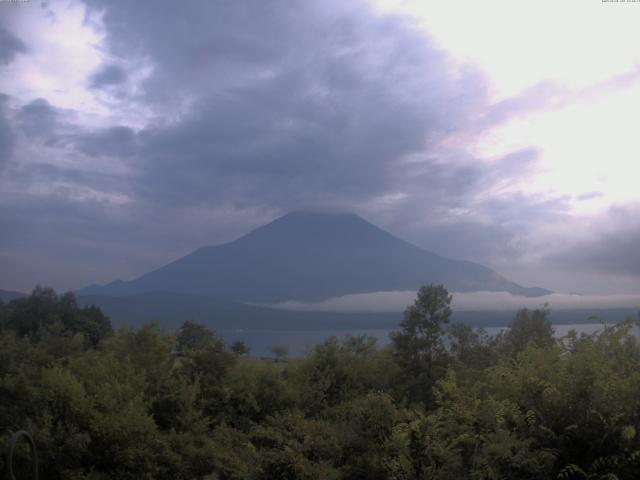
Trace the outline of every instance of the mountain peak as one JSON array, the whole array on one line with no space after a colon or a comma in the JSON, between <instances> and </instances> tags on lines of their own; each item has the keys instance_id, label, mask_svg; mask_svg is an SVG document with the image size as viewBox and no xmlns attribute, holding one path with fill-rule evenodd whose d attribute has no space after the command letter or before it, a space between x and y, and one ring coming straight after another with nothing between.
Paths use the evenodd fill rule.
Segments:
<instances>
[{"instance_id":1,"label":"mountain peak","mask_svg":"<svg viewBox=\"0 0 640 480\"><path fill-rule=\"evenodd\" d=\"M300 210L293 210L284 214L280 218L294 217L298 216L319 217L332 217L346 216L359 217L356 213L347 210L331 209L302 209Z\"/></svg>"},{"instance_id":2,"label":"mountain peak","mask_svg":"<svg viewBox=\"0 0 640 480\"><path fill-rule=\"evenodd\" d=\"M282 246L314 247L332 248L343 247L358 247L387 244L394 241L401 241L385 231L368 222L353 212L325 211L295 211L286 214L252 231L236 241L242 243L251 242L262 246L275 242Z\"/></svg>"},{"instance_id":3,"label":"mountain peak","mask_svg":"<svg viewBox=\"0 0 640 480\"><path fill-rule=\"evenodd\" d=\"M290 212L274 220L272 223L277 222L284 222L288 223L295 222L324 222L347 221L352 221L369 223L357 214L348 211L326 210L300 210Z\"/></svg>"}]
</instances>

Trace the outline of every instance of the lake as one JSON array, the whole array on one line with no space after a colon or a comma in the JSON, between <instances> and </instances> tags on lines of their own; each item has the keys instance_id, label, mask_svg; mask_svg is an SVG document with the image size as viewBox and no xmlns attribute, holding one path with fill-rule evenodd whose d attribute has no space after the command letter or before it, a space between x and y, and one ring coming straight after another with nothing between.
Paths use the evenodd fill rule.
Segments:
<instances>
[{"instance_id":1,"label":"lake","mask_svg":"<svg viewBox=\"0 0 640 480\"><path fill-rule=\"evenodd\" d=\"M347 335L357 336L366 335L376 338L380 347L389 344L389 335L394 329L368 329L366 330L285 330L281 331L259 330L222 331L220 332L228 343L239 340L243 341L250 349L251 355L260 357L267 356L273 356L271 349L275 346L283 346L288 348L289 356L301 356L313 349L315 345L323 342L332 336L342 338ZM603 329L603 325L598 323L591 323L587 324L563 324L553 325L557 338L567 335L570 330L574 330L578 333L590 334ZM487 327L483 329L490 335L496 335L507 327Z\"/></svg>"}]
</instances>

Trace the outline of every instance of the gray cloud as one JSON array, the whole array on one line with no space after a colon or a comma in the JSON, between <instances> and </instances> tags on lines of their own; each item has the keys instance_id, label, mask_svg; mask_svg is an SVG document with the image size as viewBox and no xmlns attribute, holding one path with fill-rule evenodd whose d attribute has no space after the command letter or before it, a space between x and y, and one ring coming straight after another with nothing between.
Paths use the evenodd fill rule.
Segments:
<instances>
[{"instance_id":1,"label":"gray cloud","mask_svg":"<svg viewBox=\"0 0 640 480\"><path fill-rule=\"evenodd\" d=\"M133 129L123 126L115 126L92 131L80 131L73 136L73 140L78 150L89 155L96 156L114 156L125 157L133 154L136 148L136 133Z\"/></svg>"},{"instance_id":2,"label":"gray cloud","mask_svg":"<svg viewBox=\"0 0 640 480\"><path fill-rule=\"evenodd\" d=\"M91 129L77 123L75 112L58 108L50 104L46 99L38 98L23 106L16 112L16 125L26 136L31 141L41 141L47 147L71 147L80 152L94 157L111 156L127 157L135 154L136 142L136 133L132 128L118 125L108 127Z\"/></svg>"},{"instance_id":3,"label":"gray cloud","mask_svg":"<svg viewBox=\"0 0 640 480\"><path fill-rule=\"evenodd\" d=\"M640 205L636 204L625 205L612 207L609 211L590 226L590 233L587 238L571 239L567 248L549 255L547 260L576 270L617 275L623 275L640 279Z\"/></svg>"},{"instance_id":4,"label":"gray cloud","mask_svg":"<svg viewBox=\"0 0 640 480\"><path fill-rule=\"evenodd\" d=\"M486 97L484 80L472 70L455 65L439 50L401 18L375 16L364 3L356 8L334 4L258 5L254 3L228 2L187 7L168 2L153 8L132 2L89 4L104 9L108 43L114 55L137 55L151 62L153 73L142 85L144 102L170 110L180 98L189 97L189 107L176 123L163 117L139 133L137 149L129 151L143 171L141 193L154 201L185 205L218 204L225 200L244 206L266 204L284 211L318 206L352 208L354 204L382 194L404 181L408 172L402 171L401 157L427 149L430 141L468 124L474 108Z\"/></svg>"},{"instance_id":5,"label":"gray cloud","mask_svg":"<svg viewBox=\"0 0 640 480\"><path fill-rule=\"evenodd\" d=\"M0 23L0 63L7 65L13 61L18 54L27 52L27 47L24 42L9 31L2 25Z\"/></svg>"},{"instance_id":6,"label":"gray cloud","mask_svg":"<svg viewBox=\"0 0 640 480\"><path fill-rule=\"evenodd\" d=\"M429 159L416 166L409 183L409 189L427 196L429 201L454 207L467 205L470 199L499 183L507 184L527 177L531 172L538 160L538 151L533 148L527 148L509 153L491 163L486 162L481 159L472 157L465 153L457 153L452 156L444 155Z\"/></svg>"},{"instance_id":7,"label":"gray cloud","mask_svg":"<svg viewBox=\"0 0 640 480\"><path fill-rule=\"evenodd\" d=\"M595 191L594 192L590 192L577 196L576 199L580 201L585 201L604 197L604 193Z\"/></svg>"},{"instance_id":8,"label":"gray cloud","mask_svg":"<svg viewBox=\"0 0 640 480\"><path fill-rule=\"evenodd\" d=\"M490 198L483 202L484 208L491 212L494 220L499 224L505 225L509 224L524 225L548 222L550 223L560 221L569 217L568 213L570 196L561 196L550 198L540 198L536 195L526 195L522 193L515 193L508 196L500 198Z\"/></svg>"},{"instance_id":9,"label":"gray cloud","mask_svg":"<svg viewBox=\"0 0 640 480\"><path fill-rule=\"evenodd\" d=\"M35 139L45 139L53 144L62 139L60 129L63 123L63 111L53 106L45 98L38 98L23 106L17 113L16 118L18 127L30 138Z\"/></svg>"},{"instance_id":10,"label":"gray cloud","mask_svg":"<svg viewBox=\"0 0 640 480\"><path fill-rule=\"evenodd\" d=\"M9 96L0 93L0 172L1 172L10 159L14 148L14 135L12 125L8 118L8 105Z\"/></svg>"},{"instance_id":11,"label":"gray cloud","mask_svg":"<svg viewBox=\"0 0 640 480\"><path fill-rule=\"evenodd\" d=\"M492 105L486 112L483 118L483 124L488 125L492 125L501 123L513 117L528 113L534 110L541 110L561 106L566 104L571 96L570 91L554 81L545 80L526 89L517 95L510 97Z\"/></svg>"},{"instance_id":12,"label":"gray cloud","mask_svg":"<svg viewBox=\"0 0 640 480\"><path fill-rule=\"evenodd\" d=\"M128 77L126 71L117 65L109 64L101 67L89 78L88 84L90 88L98 89L108 87L118 86L126 82Z\"/></svg>"},{"instance_id":13,"label":"gray cloud","mask_svg":"<svg viewBox=\"0 0 640 480\"><path fill-rule=\"evenodd\" d=\"M363 3L358 9L334 3L260 6L254 3L232 2L187 6L164 2L152 8L136 2L89 2L90 6L103 10L109 48L112 55L145 58L154 72L142 83L139 100L155 107L159 118L136 136L112 142L94 135L80 141L81 149L93 155L101 156L101 149L118 144L120 156L131 155L141 172L139 193L150 200L184 206L232 202L240 206L269 205L282 211L320 206L350 208L399 186L410 172L402 171L401 157L426 149L431 141L466 125L486 94L484 81L476 72L456 64L400 18L375 16ZM168 121L162 111L172 112L186 97L188 108L176 121Z\"/></svg>"},{"instance_id":14,"label":"gray cloud","mask_svg":"<svg viewBox=\"0 0 640 480\"><path fill-rule=\"evenodd\" d=\"M414 192L400 205L381 215L374 214L384 226L416 244L450 258L465 259L496 266L514 262L528 251L529 245L518 240L537 228L569 219L570 213L569 197L563 196L549 197L543 199L536 195L515 191L497 196L487 195L486 189L496 183L485 183L495 175L488 167L485 172L479 172L467 178L468 189L454 186L455 195L445 191L447 185L436 181L425 186L424 190ZM511 177L515 181L519 177Z\"/></svg>"}]
</instances>

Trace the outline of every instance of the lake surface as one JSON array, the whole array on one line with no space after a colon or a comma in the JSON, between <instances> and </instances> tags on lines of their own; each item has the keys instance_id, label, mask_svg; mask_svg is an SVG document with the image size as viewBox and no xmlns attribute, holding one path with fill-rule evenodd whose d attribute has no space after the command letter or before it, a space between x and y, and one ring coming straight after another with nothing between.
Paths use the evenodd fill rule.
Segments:
<instances>
[{"instance_id":1,"label":"lake surface","mask_svg":"<svg viewBox=\"0 0 640 480\"><path fill-rule=\"evenodd\" d=\"M343 338L348 335L355 336L367 335L376 338L380 347L389 344L389 335L394 329L369 329L367 330L291 330L277 331L261 330L239 331L224 331L220 332L228 343L241 339L250 349L251 355L260 357L267 356L273 356L272 347L281 346L288 348L289 356L301 356L314 348L318 344L333 336ZM557 338L567 335L570 330L575 330L578 334L582 333L589 334L604 328L602 324L565 324L553 325ZM496 335L507 327L488 327L484 329L490 335ZM636 328L633 333L638 334Z\"/></svg>"}]
</instances>

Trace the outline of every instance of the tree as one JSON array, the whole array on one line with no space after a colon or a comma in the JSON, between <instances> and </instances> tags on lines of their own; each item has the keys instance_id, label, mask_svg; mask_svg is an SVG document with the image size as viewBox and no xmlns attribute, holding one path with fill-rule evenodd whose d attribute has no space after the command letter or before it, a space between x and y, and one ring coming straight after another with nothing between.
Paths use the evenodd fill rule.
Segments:
<instances>
[{"instance_id":1,"label":"tree","mask_svg":"<svg viewBox=\"0 0 640 480\"><path fill-rule=\"evenodd\" d=\"M59 297L53 289L37 286L28 297L13 300L4 307L0 320L4 328L14 331L18 336L30 338L35 341L41 341L53 338L72 337L80 333L84 338L85 347L95 348L100 341L112 334L111 320L95 305L80 307L73 292L68 292Z\"/></svg>"},{"instance_id":2,"label":"tree","mask_svg":"<svg viewBox=\"0 0 640 480\"><path fill-rule=\"evenodd\" d=\"M390 336L395 350L396 358L405 373L405 378L409 388L409 396L415 399L424 399L430 396L430 389L438 374L435 362L442 359L445 355L442 339L444 325L448 323L452 312L450 305L452 297L444 286L430 284L419 289L414 303L405 310L400 332L393 332Z\"/></svg>"},{"instance_id":3,"label":"tree","mask_svg":"<svg viewBox=\"0 0 640 480\"><path fill-rule=\"evenodd\" d=\"M247 346L245 342L241 340L237 340L231 344L230 349L233 353L239 356L248 355L250 352L250 348Z\"/></svg>"},{"instance_id":4,"label":"tree","mask_svg":"<svg viewBox=\"0 0 640 480\"><path fill-rule=\"evenodd\" d=\"M353 480L370 480L396 478L419 478L410 476L399 468L401 463L400 455L405 448L406 441L398 442L394 435L407 419L408 412L398 408L388 394L380 392L369 392L343 404L337 414L341 424L340 429L344 463L341 467L342 478Z\"/></svg>"},{"instance_id":5,"label":"tree","mask_svg":"<svg viewBox=\"0 0 640 480\"><path fill-rule=\"evenodd\" d=\"M254 476L256 480L269 480L273 479L292 480L335 479L340 478L339 472L335 467L336 460L341 457L339 442L334 431L327 422L305 418L301 413L295 411L271 417L250 432L250 442L259 454L257 468Z\"/></svg>"},{"instance_id":6,"label":"tree","mask_svg":"<svg viewBox=\"0 0 640 480\"><path fill-rule=\"evenodd\" d=\"M273 346L271 350L275 358L275 362L277 363L281 363L285 362L289 351L288 347L281 345L275 345L277 346Z\"/></svg>"},{"instance_id":7,"label":"tree","mask_svg":"<svg viewBox=\"0 0 640 480\"><path fill-rule=\"evenodd\" d=\"M449 339L449 349L453 356L464 364L470 366L474 351L477 347L479 343L479 336L470 325L458 323L451 325L447 331Z\"/></svg>"},{"instance_id":8,"label":"tree","mask_svg":"<svg viewBox=\"0 0 640 480\"><path fill-rule=\"evenodd\" d=\"M185 353L191 351L203 350L212 347L216 342L216 338L212 331L202 324L187 320L181 326L177 338L177 348L181 353Z\"/></svg>"},{"instance_id":9,"label":"tree","mask_svg":"<svg viewBox=\"0 0 640 480\"><path fill-rule=\"evenodd\" d=\"M525 308L519 310L508 331L505 335L505 339L507 343L515 352L519 352L523 351L529 342L533 342L536 346L544 348L554 344L554 330L548 317L550 312L546 304L542 308L531 311Z\"/></svg>"},{"instance_id":10,"label":"tree","mask_svg":"<svg viewBox=\"0 0 640 480\"><path fill-rule=\"evenodd\" d=\"M5 327L16 332L17 335L23 337L29 337L35 340L41 340L49 335L49 330L57 323L61 323L60 312L60 306L58 297L56 293L53 289L36 286L28 297L14 300L9 303L6 308L6 312Z\"/></svg>"}]
</instances>

